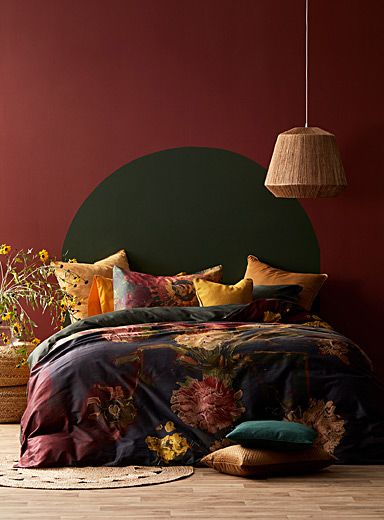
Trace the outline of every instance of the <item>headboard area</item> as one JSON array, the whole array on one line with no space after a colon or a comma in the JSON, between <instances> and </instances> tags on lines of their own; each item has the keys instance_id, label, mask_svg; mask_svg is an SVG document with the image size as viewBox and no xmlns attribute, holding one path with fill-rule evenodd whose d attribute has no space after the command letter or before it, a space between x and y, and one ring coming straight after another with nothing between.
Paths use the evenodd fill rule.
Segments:
<instances>
[{"instance_id":1,"label":"headboard area","mask_svg":"<svg viewBox=\"0 0 384 520\"><path fill-rule=\"evenodd\" d=\"M123 248L127 251L131 269L153 274L173 274L183 271L191 273L218 264L224 264L224 282L235 282L244 276L247 254L253 254L262 260L284 269L305 272L319 272L319 247L310 220L301 206L295 199L277 199L264 188L265 171L260 165L245 157L227 150L199 147L183 147L158 152L140 158L123 166L100 183L84 202L73 219L63 245L63 254L85 262L93 262Z\"/></svg>"}]
</instances>

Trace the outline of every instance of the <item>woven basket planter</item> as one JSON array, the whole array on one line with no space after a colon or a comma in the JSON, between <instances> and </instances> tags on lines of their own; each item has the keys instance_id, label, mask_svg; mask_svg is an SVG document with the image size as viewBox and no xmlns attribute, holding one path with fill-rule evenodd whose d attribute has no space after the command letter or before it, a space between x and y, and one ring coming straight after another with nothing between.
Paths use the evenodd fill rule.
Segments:
<instances>
[{"instance_id":1,"label":"woven basket planter","mask_svg":"<svg viewBox=\"0 0 384 520\"><path fill-rule=\"evenodd\" d=\"M17 352L17 348L10 346L0 346L0 387L2 387L26 385L29 377L29 370L28 365L24 365L19 368L16 367L21 361L20 355ZM28 352L32 350L34 346L28 348Z\"/></svg>"},{"instance_id":2,"label":"woven basket planter","mask_svg":"<svg viewBox=\"0 0 384 520\"><path fill-rule=\"evenodd\" d=\"M0 423L19 423L25 410L27 402L26 389L26 384L21 386L5 387L0 387Z\"/></svg>"},{"instance_id":3,"label":"woven basket planter","mask_svg":"<svg viewBox=\"0 0 384 520\"><path fill-rule=\"evenodd\" d=\"M11 346L0 346L0 423L19 423L26 407L27 401L26 393L29 376L29 367L25 364L17 368L21 361L21 357L18 351L23 344L15 344ZM27 349L28 354L33 350L34 346L30 344L24 345Z\"/></svg>"}]
</instances>

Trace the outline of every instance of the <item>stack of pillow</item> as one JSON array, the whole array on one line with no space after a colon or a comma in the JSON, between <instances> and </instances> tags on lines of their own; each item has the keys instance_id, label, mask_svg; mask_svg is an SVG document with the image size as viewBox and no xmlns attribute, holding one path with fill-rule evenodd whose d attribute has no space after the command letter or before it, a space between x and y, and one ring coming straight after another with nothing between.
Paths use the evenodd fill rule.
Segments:
<instances>
[{"instance_id":1,"label":"stack of pillow","mask_svg":"<svg viewBox=\"0 0 384 520\"><path fill-rule=\"evenodd\" d=\"M334 463L334 457L319 447L312 446L316 436L316 432L312 428L300 423L284 421L264 420L266 421L251 421L243 422L227 435L228 439L237 444L213 452L203 458L200 462L221 472L238 476L262 478L290 474L297 474L318 471Z\"/></svg>"},{"instance_id":2,"label":"stack of pillow","mask_svg":"<svg viewBox=\"0 0 384 520\"><path fill-rule=\"evenodd\" d=\"M76 302L76 308L72 315L73 321L97 314L136 307L171 306L209 306L229 304L246 304L256 299L265 298L274 298L292 301L309 310L327 276L323 274L293 273L272 267L262 262L252 255L248 256L248 265L243 279L235 285L222 285L223 267L220 265L192 274L181 273L173 276L157 276L131 271L125 251L121 250L114 254L93 264L77 263L55 262L55 272L60 285Z\"/></svg>"}]
</instances>

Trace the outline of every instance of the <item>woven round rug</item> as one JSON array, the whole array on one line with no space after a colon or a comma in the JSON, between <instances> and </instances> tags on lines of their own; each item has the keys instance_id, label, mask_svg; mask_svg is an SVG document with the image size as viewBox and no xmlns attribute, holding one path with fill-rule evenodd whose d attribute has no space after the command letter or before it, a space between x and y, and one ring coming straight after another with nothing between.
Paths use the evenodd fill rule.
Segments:
<instances>
[{"instance_id":1,"label":"woven round rug","mask_svg":"<svg viewBox=\"0 0 384 520\"><path fill-rule=\"evenodd\" d=\"M94 467L35 468L17 468L13 467L18 461L13 457L0 457L0 486L23 488L48 489L94 489L132 487L136 486L153 485L168 482L187 477L193 474L193 466L176 466L164 467L156 466Z\"/></svg>"}]
</instances>

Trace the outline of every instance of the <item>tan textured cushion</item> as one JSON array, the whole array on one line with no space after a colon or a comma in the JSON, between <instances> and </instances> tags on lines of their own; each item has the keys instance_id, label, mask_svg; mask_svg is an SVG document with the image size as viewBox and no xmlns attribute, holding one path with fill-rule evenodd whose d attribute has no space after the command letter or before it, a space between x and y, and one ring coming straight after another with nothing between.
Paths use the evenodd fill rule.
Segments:
<instances>
[{"instance_id":1,"label":"tan textured cushion","mask_svg":"<svg viewBox=\"0 0 384 520\"><path fill-rule=\"evenodd\" d=\"M334 463L335 459L321 448L313 447L298 451L278 451L262 449L255 449L245 448L239 445L235 445L215 451L204 457L200 462L223 473L240 476L250 476L262 478L278 475L302 473L317 471Z\"/></svg>"},{"instance_id":2,"label":"tan textured cushion","mask_svg":"<svg viewBox=\"0 0 384 520\"><path fill-rule=\"evenodd\" d=\"M88 316L88 299L94 276L101 276L112 279L113 269L115 265L129 271L128 259L124 250L121 250L114 254L93 264L79 263L54 262L56 276L60 285L70 296L74 298L75 310L72 321L84 318Z\"/></svg>"},{"instance_id":3,"label":"tan textured cushion","mask_svg":"<svg viewBox=\"0 0 384 520\"><path fill-rule=\"evenodd\" d=\"M306 310L310 310L314 300L323 284L328 277L328 274L295 273L276 268L262 262L255 256L249 254L247 269L244 278L248 278L252 279L254 285L289 285L293 284L302 286L303 288L299 295L298 304L305 308Z\"/></svg>"},{"instance_id":4,"label":"tan textured cushion","mask_svg":"<svg viewBox=\"0 0 384 520\"><path fill-rule=\"evenodd\" d=\"M234 285L226 285L209 281L200 278L194 281L194 285L200 306L205 307L210 306L232 304L246 304L252 302L252 297L253 283L251 279L244 279Z\"/></svg>"}]
</instances>

